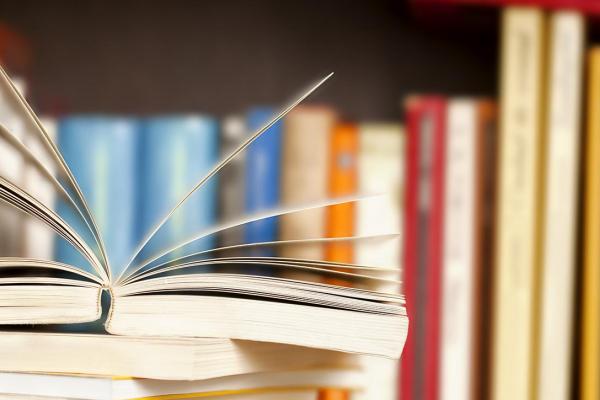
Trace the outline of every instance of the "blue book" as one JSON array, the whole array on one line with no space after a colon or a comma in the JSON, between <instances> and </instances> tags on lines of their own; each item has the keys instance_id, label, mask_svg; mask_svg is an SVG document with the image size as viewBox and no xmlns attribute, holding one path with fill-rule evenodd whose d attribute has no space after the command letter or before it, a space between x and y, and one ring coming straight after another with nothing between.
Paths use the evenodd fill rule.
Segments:
<instances>
[{"instance_id":1,"label":"blue book","mask_svg":"<svg viewBox=\"0 0 600 400\"><path fill-rule=\"evenodd\" d=\"M245 181L245 212L250 214L275 208L280 202L280 169L282 137L282 124L280 120L249 146L246 156ZM250 243L274 241L278 238L278 217L272 217L247 224L245 228L245 242ZM273 108L261 107L250 110L247 117L248 129L254 131L260 128L274 116ZM274 249L266 247L252 249L251 254L255 256L274 256Z\"/></svg>"},{"instance_id":2,"label":"blue book","mask_svg":"<svg viewBox=\"0 0 600 400\"><path fill-rule=\"evenodd\" d=\"M71 116L60 120L58 127L58 146L81 188L94 216L105 244L113 274L119 274L134 250L136 243L136 177L139 124L134 118L99 116ZM55 248L55 259L91 271L92 267L68 242L58 236ZM57 204L57 212L79 232L88 232L86 225L66 202L59 200ZM83 234L84 238L88 239L92 236Z\"/></svg>"},{"instance_id":3,"label":"blue book","mask_svg":"<svg viewBox=\"0 0 600 400\"><path fill-rule=\"evenodd\" d=\"M141 152L140 183L141 206L138 239L141 240L214 165L219 159L218 125L215 119L199 115L183 115L150 118L144 122ZM142 253L142 259L152 257L197 234L213 225L216 221L218 192L217 175L207 182L194 194L183 205L159 231ZM210 236L191 243L158 261L165 262L191 253L209 249L215 246L215 236Z\"/></svg>"}]
</instances>

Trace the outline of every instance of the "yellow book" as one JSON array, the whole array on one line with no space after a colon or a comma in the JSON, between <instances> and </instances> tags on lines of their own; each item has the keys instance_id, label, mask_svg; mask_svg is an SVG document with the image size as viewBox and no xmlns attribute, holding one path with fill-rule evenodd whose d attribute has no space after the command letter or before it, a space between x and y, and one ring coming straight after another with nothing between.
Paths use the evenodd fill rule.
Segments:
<instances>
[{"instance_id":1,"label":"yellow book","mask_svg":"<svg viewBox=\"0 0 600 400\"><path fill-rule=\"evenodd\" d=\"M584 233L583 245L584 249L582 283L583 296L582 303L581 372L581 400L596 400L600 398L600 387L599 383L600 371L600 237L600 70L600 47L595 47L589 53L588 114L587 135L584 148L586 153L584 200L585 202L583 224Z\"/></svg>"},{"instance_id":2,"label":"yellow book","mask_svg":"<svg viewBox=\"0 0 600 400\"><path fill-rule=\"evenodd\" d=\"M539 259L540 213L543 208L541 193L542 131L542 106L544 35L544 13L538 9L509 7L504 10L502 25L500 141L497 224L494 289L493 352L492 379L492 398L517 400L535 397L537 325L536 319L539 278Z\"/></svg>"},{"instance_id":3,"label":"yellow book","mask_svg":"<svg viewBox=\"0 0 600 400\"><path fill-rule=\"evenodd\" d=\"M579 194L581 118L581 98L583 54L585 23L582 14L570 11L554 12L549 19L548 93L545 97L547 108L545 134L546 147L545 182L545 207L543 221L540 302L540 322L537 393L537 398L541 400L568 400L571 394L571 380L576 273L577 219L579 204Z\"/></svg>"}]
</instances>

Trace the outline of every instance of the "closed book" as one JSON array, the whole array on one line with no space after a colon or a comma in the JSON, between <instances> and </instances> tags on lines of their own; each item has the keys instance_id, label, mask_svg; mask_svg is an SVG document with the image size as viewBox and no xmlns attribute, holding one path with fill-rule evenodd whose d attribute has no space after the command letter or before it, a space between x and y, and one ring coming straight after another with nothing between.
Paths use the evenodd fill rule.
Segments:
<instances>
[{"instance_id":1,"label":"closed book","mask_svg":"<svg viewBox=\"0 0 600 400\"><path fill-rule=\"evenodd\" d=\"M200 115L174 115L149 118L144 123L141 147L140 172L140 197L138 238L144 237L194 186L210 169L219 158L218 135L218 124L213 118ZM218 192L218 176L215 176L199 190L179 209L150 242L140 258L145 259L155 256L178 242L189 239L199 234L216 222ZM216 237L206 236L170 254L169 260L212 248L216 245Z\"/></svg>"},{"instance_id":2,"label":"closed book","mask_svg":"<svg viewBox=\"0 0 600 400\"><path fill-rule=\"evenodd\" d=\"M328 177L329 137L335 121L335 113L330 109L324 106L302 106L297 108L288 115L284 122L284 128L281 175L282 180L281 193L281 202L285 205L302 205L324 200L329 197L328 188ZM316 208L310 210L284 215L280 219L280 236L281 240L302 239L312 239L324 236L325 228L325 208ZM323 259L324 252L321 245L315 244L303 244L283 247L281 253L283 257L307 259Z\"/></svg>"},{"instance_id":3,"label":"closed book","mask_svg":"<svg viewBox=\"0 0 600 400\"><path fill-rule=\"evenodd\" d=\"M219 174L220 179L219 186L219 219L222 221L232 221L241 217L244 213L244 208L245 174L244 170L245 162L245 153L239 153ZM246 116L241 114L233 114L225 117L221 122L220 139L220 147L221 159L232 153L236 148L242 144L248 134ZM224 231L219 238L219 242L220 246L231 246L240 244L244 242L244 233L242 227L236 227Z\"/></svg>"},{"instance_id":4,"label":"closed book","mask_svg":"<svg viewBox=\"0 0 600 400\"><path fill-rule=\"evenodd\" d=\"M502 26L499 132L500 157L498 166L499 170L494 284L492 398L528 399L535 395L536 375L537 371L535 358L538 335L537 331L540 245L540 218L543 205L542 195L541 157L543 153L542 133L544 44L545 17L542 11L532 8L508 8L503 11Z\"/></svg>"},{"instance_id":5,"label":"closed book","mask_svg":"<svg viewBox=\"0 0 600 400\"><path fill-rule=\"evenodd\" d=\"M600 383L598 378L600 371L600 306L600 134L600 47L595 47L590 50L588 57L589 80L587 84L587 123L585 143L585 177L583 195L584 204L583 217L583 258L581 276L581 332L579 352L580 366L580 398L584 400L600 399Z\"/></svg>"},{"instance_id":6,"label":"closed book","mask_svg":"<svg viewBox=\"0 0 600 400\"><path fill-rule=\"evenodd\" d=\"M249 146L246 157L245 176L245 212L250 215L254 213L262 212L276 208L279 203L280 193L282 123L278 122L271 127L259 138ZM271 217L252 222L245 225L245 243L270 242L275 241L278 237L278 217ZM275 110L268 107L255 107L248 112L248 130L253 131L258 130L274 116ZM266 247L251 249L251 256L274 256L274 249ZM261 267L256 273L268 274L273 272Z\"/></svg>"},{"instance_id":7,"label":"closed book","mask_svg":"<svg viewBox=\"0 0 600 400\"><path fill-rule=\"evenodd\" d=\"M407 130L405 211L404 250L404 289L411 328L401 363L400 381L401 389L400 396L405 399L437 399L439 388L439 344L440 322L441 270L443 247L443 233L446 103L445 99L437 96L409 97L406 106Z\"/></svg>"},{"instance_id":8,"label":"closed book","mask_svg":"<svg viewBox=\"0 0 600 400\"><path fill-rule=\"evenodd\" d=\"M577 225L579 202L579 186L580 160L579 151L581 132L581 97L584 32L584 21L582 16L573 12L557 12L550 17L550 35L547 109L545 129L547 143L545 161L545 206L543 218L541 274L541 295L540 310L541 314L538 364L539 368L537 391L539 399L571 399L571 378L576 275Z\"/></svg>"},{"instance_id":9,"label":"closed book","mask_svg":"<svg viewBox=\"0 0 600 400\"><path fill-rule=\"evenodd\" d=\"M26 257L41 259L53 259L55 235L53 231L46 226L40 221L32 217L26 217L23 222L23 252ZM54 208L56 200L56 190L40 172L29 162L25 167L23 184L28 192L40 200L50 208ZM57 120L51 117L42 117L40 120L51 140L56 141L57 135ZM27 136L23 143L34 152L38 150L37 154L45 154L39 141ZM52 161L47 156L45 160L39 160L46 165L52 167ZM55 173L54 169L50 169L50 172Z\"/></svg>"},{"instance_id":10,"label":"closed book","mask_svg":"<svg viewBox=\"0 0 600 400\"><path fill-rule=\"evenodd\" d=\"M88 201L92 212L103 236L110 263L114 266L116 274L120 272L119 268L125 265L135 246L137 186L137 158L139 134L139 124L137 120L125 117L75 115L60 119L58 127L58 146ZM91 270L86 261L64 238L56 236L55 258L59 261ZM65 220L83 231L85 226L73 209L61 197L57 204L57 211Z\"/></svg>"},{"instance_id":11,"label":"closed book","mask_svg":"<svg viewBox=\"0 0 600 400\"><path fill-rule=\"evenodd\" d=\"M328 191L330 197L339 197L357 193L357 166L358 144L359 139L357 125L349 123L340 123L335 125L331 133L329 147L330 151L328 173ZM326 227L325 235L330 238L341 237L350 237L354 235L355 215L355 203L344 203L328 207L326 211L325 221ZM352 243L348 242L331 242L325 246L325 259L329 261L349 263L354 263L354 257ZM331 278L326 282L334 284L350 286L350 282L337 278Z\"/></svg>"},{"instance_id":12,"label":"closed book","mask_svg":"<svg viewBox=\"0 0 600 400\"><path fill-rule=\"evenodd\" d=\"M363 265L372 265L389 266L399 265L401 256L402 208L402 195L404 187L404 150L405 138L401 124L389 122L370 122L358 124L357 180L356 189L362 193L381 193L385 196L360 201L354 206L355 234L360 236L393 233L399 234L400 237L374 241L358 242L354 246L355 253L354 262ZM361 361L366 377L365 390L355 396L358 399L396 400L397 396L398 372L399 361L372 357L362 356ZM398 280L402 280L399 271L389 271L376 276ZM379 290L397 291L398 285L379 284Z\"/></svg>"}]
</instances>

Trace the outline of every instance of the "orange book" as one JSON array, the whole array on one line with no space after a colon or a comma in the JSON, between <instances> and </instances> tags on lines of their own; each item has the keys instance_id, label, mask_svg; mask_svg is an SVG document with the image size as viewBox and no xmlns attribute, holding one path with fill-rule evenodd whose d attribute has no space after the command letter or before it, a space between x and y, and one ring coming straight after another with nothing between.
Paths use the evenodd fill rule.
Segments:
<instances>
[{"instance_id":1,"label":"orange book","mask_svg":"<svg viewBox=\"0 0 600 400\"><path fill-rule=\"evenodd\" d=\"M350 400L350 393L348 390L340 389L325 388L319 390L317 400Z\"/></svg>"},{"instance_id":2,"label":"orange book","mask_svg":"<svg viewBox=\"0 0 600 400\"><path fill-rule=\"evenodd\" d=\"M328 190L329 197L335 198L355 193L357 188L357 175L356 160L358 149L358 129L354 124L344 123L335 126L331 134L330 143ZM326 237L348 237L354 234L354 203L345 203L328 207L326 214ZM353 247L351 243L346 241L328 243L325 249L325 256L327 261L353 263ZM331 279L326 282L348 287L349 282L339 279Z\"/></svg>"}]
</instances>

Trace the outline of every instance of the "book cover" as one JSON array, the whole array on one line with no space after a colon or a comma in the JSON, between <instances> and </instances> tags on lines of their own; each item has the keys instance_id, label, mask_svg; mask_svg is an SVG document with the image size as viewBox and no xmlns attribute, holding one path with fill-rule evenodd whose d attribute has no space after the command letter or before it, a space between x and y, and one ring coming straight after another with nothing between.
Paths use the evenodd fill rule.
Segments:
<instances>
[{"instance_id":1,"label":"book cover","mask_svg":"<svg viewBox=\"0 0 600 400\"><path fill-rule=\"evenodd\" d=\"M540 219L543 208L543 183L541 172L543 149L542 133L545 17L542 11L534 8L510 8L503 10L502 27L499 132L500 157L498 166L499 170L496 244L494 281L492 398L526 399L535 397L537 374L536 357L538 344L540 233Z\"/></svg>"},{"instance_id":2,"label":"book cover","mask_svg":"<svg viewBox=\"0 0 600 400\"><path fill-rule=\"evenodd\" d=\"M401 362L400 377L400 397L412 399L436 399L439 391L439 340L440 322L441 268L443 249L444 170L445 162L446 103L444 98L436 96L425 96L408 98L406 105L407 134L404 248L404 289L411 328Z\"/></svg>"},{"instance_id":3,"label":"book cover","mask_svg":"<svg viewBox=\"0 0 600 400\"><path fill-rule=\"evenodd\" d=\"M245 178L245 211L248 215L262 211L273 209L279 204L280 193L282 122L277 122L249 147L246 155ZM278 236L278 217L272 217L249 223L245 225L245 243L268 242L276 240ZM275 110L269 107L256 107L249 111L247 117L248 130L253 131L258 130L274 116ZM252 256L274 256L275 252L272 248L256 248L251 250ZM273 272L268 270L255 271L266 274Z\"/></svg>"},{"instance_id":4,"label":"book cover","mask_svg":"<svg viewBox=\"0 0 600 400\"><path fill-rule=\"evenodd\" d=\"M163 218L166 214L209 170L219 159L219 140L218 125L215 119L200 115L174 115L149 118L144 122L141 147L140 172L140 197L138 238L141 238ZM171 221L162 228L148 245L141 258L150 257L178 242L193 237L217 221L218 177L217 175L189 199L185 205L173 215ZM214 247L216 243L216 236L207 236L186 246L168 257L175 258Z\"/></svg>"},{"instance_id":5,"label":"book cover","mask_svg":"<svg viewBox=\"0 0 600 400\"><path fill-rule=\"evenodd\" d=\"M583 51L585 29L583 17L575 12L555 12L549 19L550 30L547 109L545 129L547 143L545 161L545 203L542 238L540 325L539 375L537 384L538 399L569 399L572 393L571 376L572 366L576 275L577 226L579 202L579 176L580 161L579 152L581 133L581 107Z\"/></svg>"},{"instance_id":6,"label":"book cover","mask_svg":"<svg viewBox=\"0 0 600 400\"><path fill-rule=\"evenodd\" d=\"M59 120L58 129L58 146L88 201L104 239L111 265L119 272L119 267L125 265L135 246L136 241L137 169L137 157L139 138L139 124L137 120L125 117L74 115ZM55 258L59 261L91 270L87 261L80 255L76 249L63 238L56 236ZM73 209L62 198L57 201L57 212L69 223L85 232L84 225Z\"/></svg>"},{"instance_id":7,"label":"book cover","mask_svg":"<svg viewBox=\"0 0 600 400\"><path fill-rule=\"evenodd\" d=\"M585 175L583 195L584 204L583 215L583 263L581 277L582 294L581 299L581 333L579 350L580 364L580 398L586 400L598 399L600 395L600 383L598 379L600 375L600 312L600 161L600 106L600 47L594 47L588 53L588 62L589 80L587 84L587 124L585 142Z\"/></svg>"}]
</instances>

